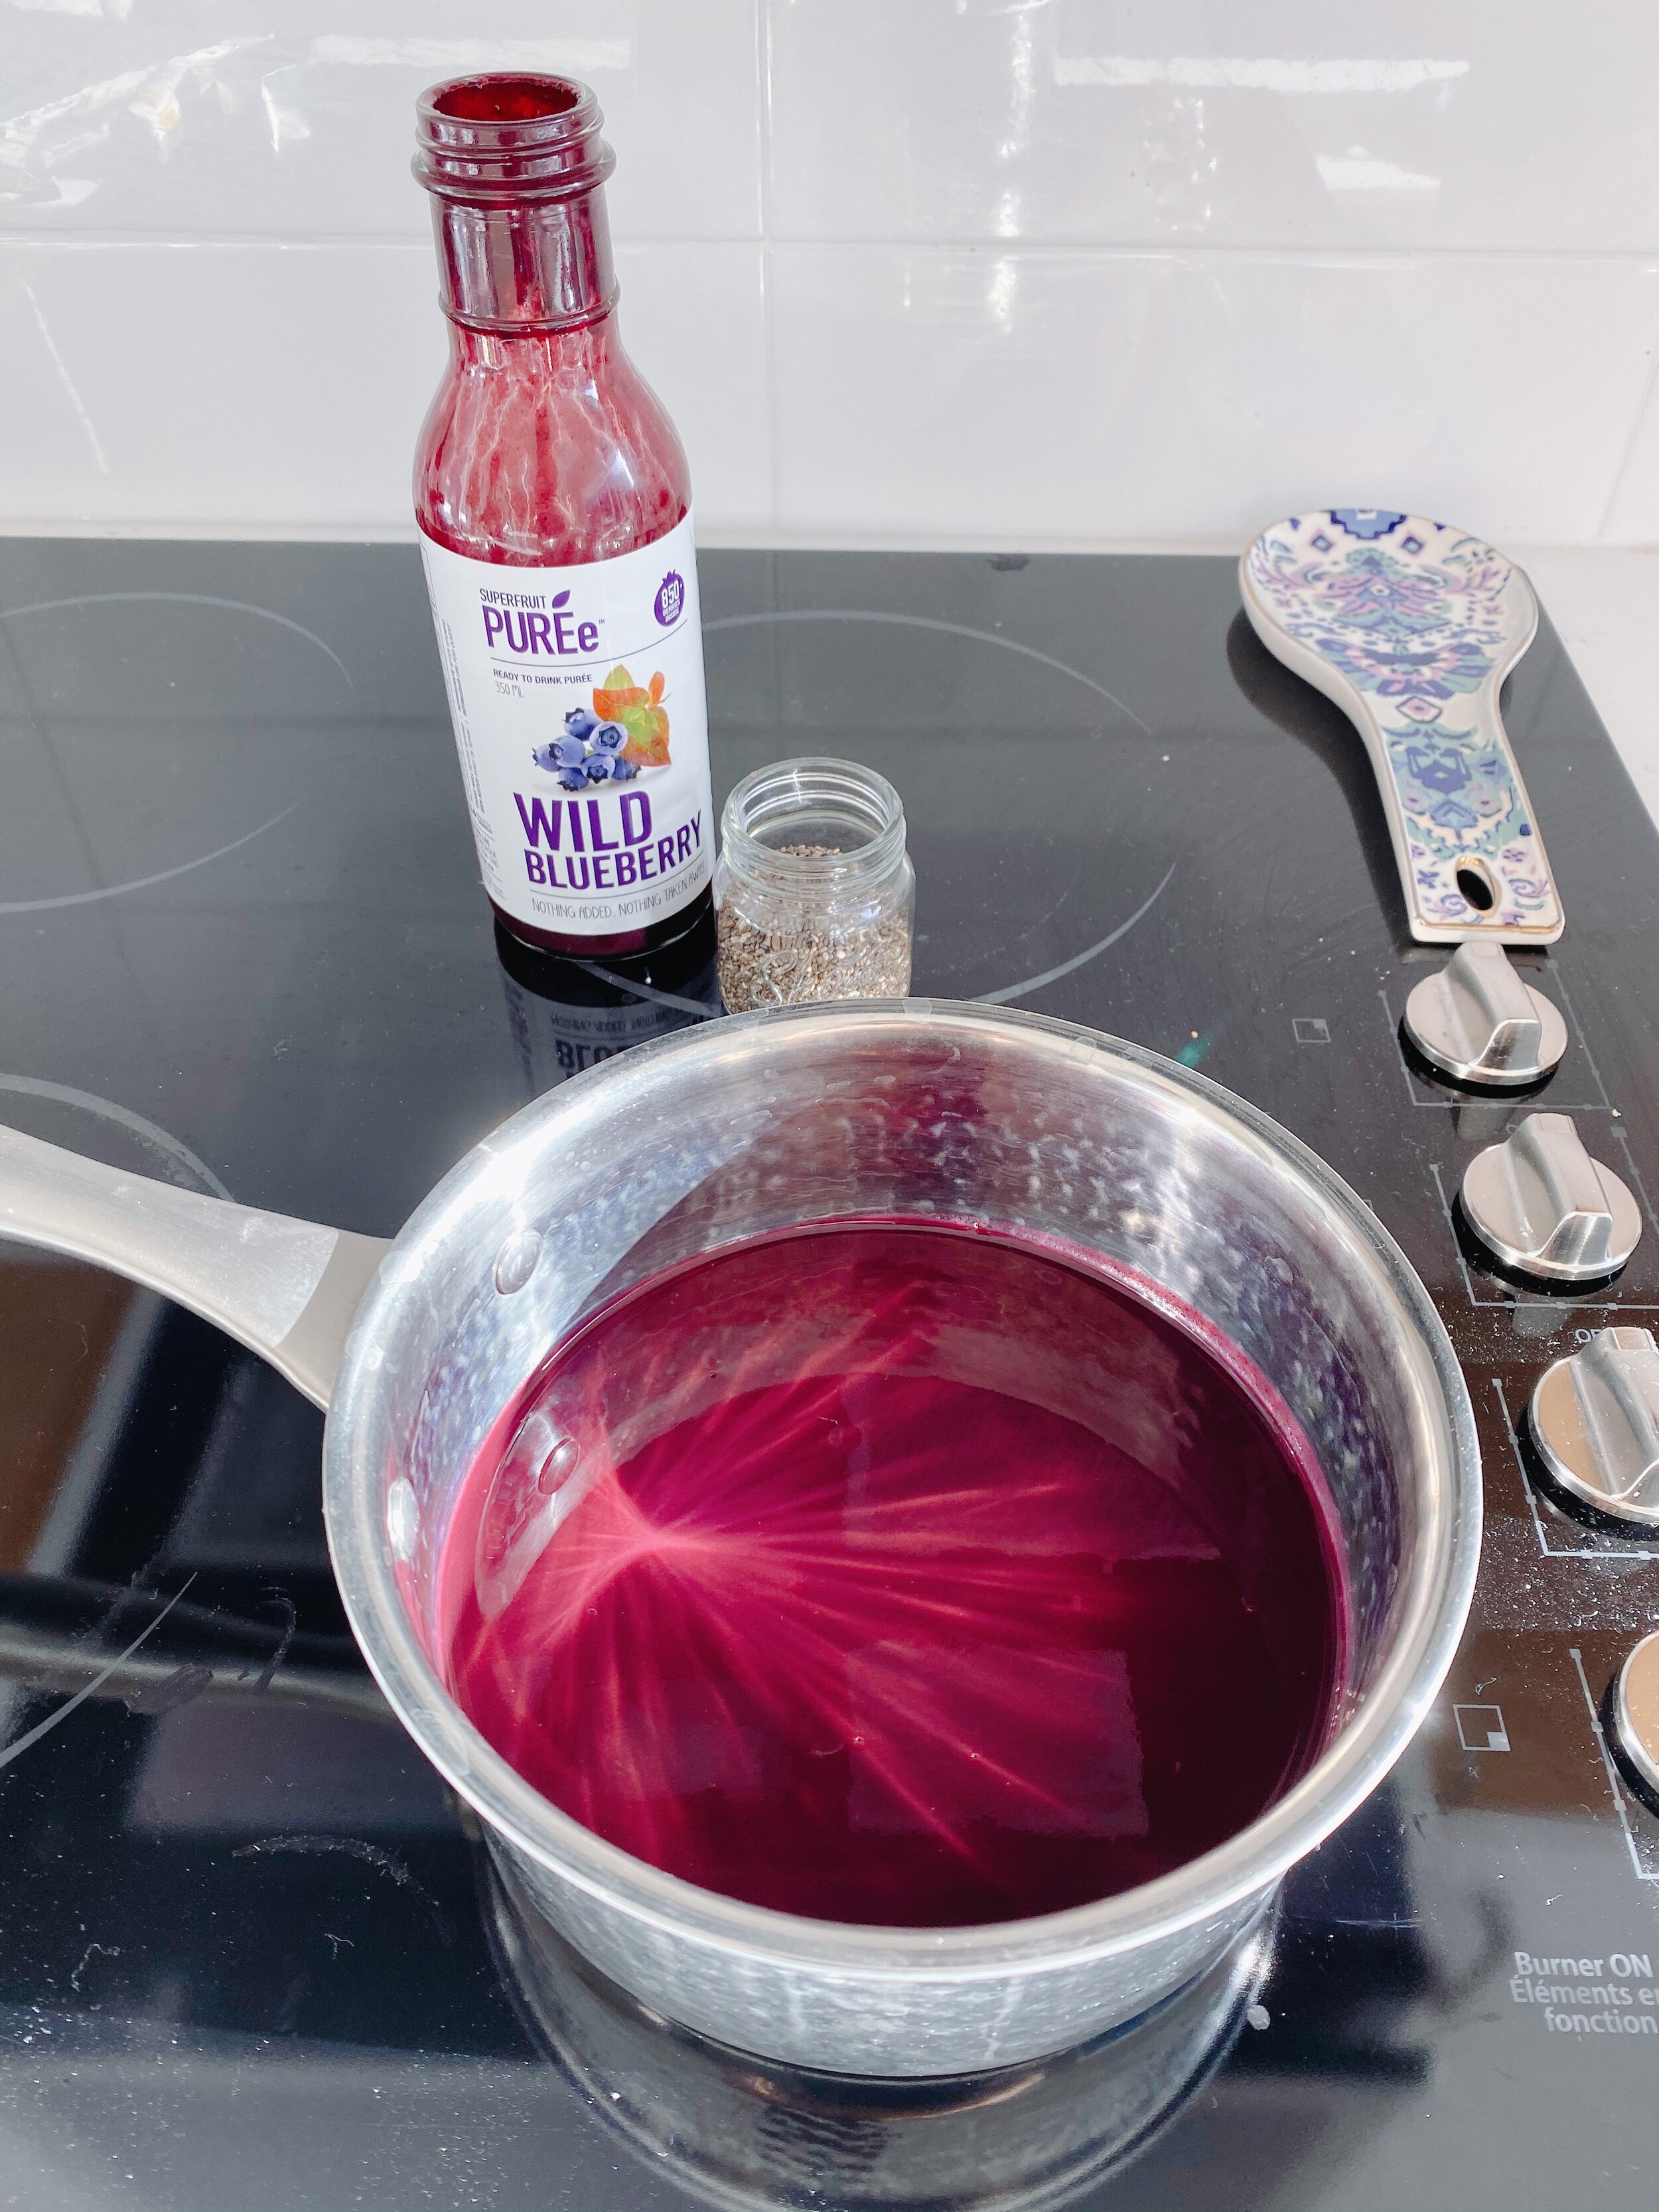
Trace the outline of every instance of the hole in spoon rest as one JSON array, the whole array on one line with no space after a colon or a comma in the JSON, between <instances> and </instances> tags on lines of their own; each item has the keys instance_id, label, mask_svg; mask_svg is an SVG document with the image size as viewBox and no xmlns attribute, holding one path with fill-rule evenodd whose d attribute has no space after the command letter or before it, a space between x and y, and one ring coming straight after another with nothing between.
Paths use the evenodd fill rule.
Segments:
<instances>
[{"instance_id":1,"label":"hole in spoon rest","mask_svg":"<svg viewBox=\"0 0 1659 2212\"><path fill-rule=\"evenodd\" d=\"M1489 872L1482 863L1467 862L1459 866L1455 874L1456 885L1468 903L1478 912L1484 914L1491 911L1498 902L1498 892Z\"/></svg>"}]
</instances>

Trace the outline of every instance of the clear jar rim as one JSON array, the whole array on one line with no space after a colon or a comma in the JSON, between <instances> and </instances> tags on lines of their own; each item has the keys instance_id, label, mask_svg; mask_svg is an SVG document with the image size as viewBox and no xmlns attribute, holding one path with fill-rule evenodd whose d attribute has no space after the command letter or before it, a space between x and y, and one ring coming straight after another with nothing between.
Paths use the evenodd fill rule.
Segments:
<instances>
[{"instance_id":1,"label":"clear jar rim","mask_svg":"<svg viewBox=\"0 0 1659 2212\"><path fill-rule=\"evenodd\" d=\"M828 899L875 888L902 867L906 854L906 823L900 794L886 778L862 763L825 757L805 757L769 764L744 778L730 793L721 813L721 854L729 870L780 891L792 891L806 899ZM824 856L808 856L781 851L769 838L786 830L793 817L825 815L866 832L861 842Z\"/></svg>"}]
</instances>

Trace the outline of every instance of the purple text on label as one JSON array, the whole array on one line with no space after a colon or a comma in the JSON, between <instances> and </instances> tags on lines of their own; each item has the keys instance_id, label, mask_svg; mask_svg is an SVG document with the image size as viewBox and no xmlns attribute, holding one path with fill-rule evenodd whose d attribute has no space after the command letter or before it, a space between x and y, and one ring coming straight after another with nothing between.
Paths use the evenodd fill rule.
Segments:
<instances>
[{"instance_id":1,"label":"purple text on label","mask_svg":"<svg viewBox=\"0 0 1659 2212\"><path fill-rule=\"evenodd\" d=\"M575 890L620 889L674 874L696 855L701 847L701 814L695 814L670 834L659 836L651 844L636 841L630 850L611 844L589 851L577 837L560 854L556 835L548 837L549 851L533 849L550 824L541 800L534 799L527 814L522 799L516 800L533 846L524 852L528 882L537 884ZM572 828L580 828L575 818L576 802L569 802ZM554 802L555 816L562 811L558 802Z\"/></svg>"},{"instance_id":2,"label":"purple text on label","mask_svg":"<svg viewBox=\"0 0 1659 2212\"><path fill-rule=\"evenodd\" d=\"M653 824L649 797L642 792L629 792L621 795L610 816L612 829L620 827L620 840L605 836L605 821L612 802L598 798L545 801L538 795L514 794L526 837L532 848L544 844L550 851L602 852L642 845L651 837Z\"/></svg>"},{"instance_id":3,"label":"purple text on label","mask_svg":"<svg viewBox=\"0 0 1659 2212\"><path fill-rule=\"evenodd\" d=\"M516 656L590 657L599 651L599 625L594 621L579 621L566 610L520 611L483 605L481 609L487 648L502 649Z\"/></svg>"}]
</instances>

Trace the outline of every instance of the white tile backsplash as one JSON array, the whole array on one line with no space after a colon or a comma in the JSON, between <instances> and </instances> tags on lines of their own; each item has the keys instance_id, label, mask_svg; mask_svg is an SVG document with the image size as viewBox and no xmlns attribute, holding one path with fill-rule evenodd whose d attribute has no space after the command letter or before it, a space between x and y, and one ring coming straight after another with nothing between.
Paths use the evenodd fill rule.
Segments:
<instances>
[{"instance_id":1,"label":"white tile backsplash","mask_svg":"<svg viewBox=\"0 0 1659 2212\"><path fill-rule=\"evenodd\" d=\"M15 514L49 524L96 513L116 523L229 524L239 519L287 526L308 518L328 529L388 509L401 477L405 501L412 438L444 356L418 247L160 243L131 246L11 241L0 249L0 376L11 398L0 415L0 478Z\"/></svg>"},{"instance_id":2,"label":"white tile backsplash","mask_svg":"<svg viewBox=\"0 0 1659 2212\"><path fill-rule=\"evenodd\" d=\"M1612 544L1659 547L1659 373L1650 377L1646 398L1628 447L1626 456L1599 535Z\"/></svg>"},{"instance_id":3,"label":"white tile backsplash","mask_svg":"<svg viewBox=\"0 0 1659 2212\"><path fill-rule=\"evenodd\" d=\"M690 450L701 526L710 536L975 544L1232 543L1299 503L1340 498L1425 507L1512 543L1659 542L1659 15L1643 0L1343 7L1297 0L0 0L0 526L406 532L410 452L443 350L426 210L409 173L413 96L437 76L489 66L562 67L594 83L619 160L609 194L625 281L624 331Z\"/></svg>"},{"instance_id":4,"label":"white tile backsplash","mask_svg":"<svg viewBox=\"0 0 1659 2212\"><path fill-rule=\"evenodd\" d=\"M1613 259L1142 254L876 246L779 247L773 256L779 520L798 531L904 532L924 513L937 531L1010 543L1025 536L1113 540L1243 539L1277 514L1322 501L1392 505L1473 521L1498 538L1572 540L1594 533L1613 488L1659 331L1659 265ZM1534 343L1494 343L1502 331L1534 331Z\"/></svg>"},{"instance_id":5,"label":"white tile backsplash","mask_svg":"<svg viewBox=\"0 0 1659 2212\"><path fill-rule=\"evenodd\" d=\"M47 234L183 232L191 236L428 237L427 202L410 174L415 97L434 81L493 67L559 70L593 84L617 141L629 150L609 191L613 222L621 238L755 239L761 222L759 52L753 0L0 0L0 226Z\"/></svg>"},{"instance_id":6,"label":"white tile backsplash","mask_svg":"<svg viewBox=\"0 0 1659 2212\"><path fill-rule=\"evenodd\" d=\"M772 10L774 216L779 236L799 240L1031 240L1067 244L1659 251L1659 173L1650 119L1659 104L1659 13L1643 0L1578 0L1570 11L1533 0L1496 9L1466 0L1400 0L1386 8L1328 5L1328 0L1166 0L1139 6L1082 0L1023 6L998 0L793 0Z\"/></svg>"},{"instance_id":7,"label":"white tile backsplash","mask_svg":"<svg viewBox=\"0 0 1659 2212\"><path fill-rule=\"evenodd\" d=\"M430 249L424 244L78 243L12 240L0 246L0 481L13 521L52 528L100 519L112 525L380 532L409 528L410 462L416 433L444 365L444 324L435 307ZM623 330L630 351L669 408L690 453L700 520L720 533L765 529L771 495L760 249L752 244L626 246L619 252Z\"/></svg>"}]
</instances>

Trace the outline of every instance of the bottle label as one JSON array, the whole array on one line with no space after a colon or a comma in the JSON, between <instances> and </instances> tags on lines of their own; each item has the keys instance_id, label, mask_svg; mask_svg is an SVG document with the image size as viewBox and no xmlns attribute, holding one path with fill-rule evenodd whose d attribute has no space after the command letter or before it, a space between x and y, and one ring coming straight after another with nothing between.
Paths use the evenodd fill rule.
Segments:
<instances>
[{"instance_id":1,"label":"bottle label","mask_svg":"<svg viewBox=\"0 0 1659 2212\"><path fill-rule=\"evenodd\" d=\"M683 910L711 880L714 839L705 690L692 520L690 514L670 533L613 559L568 567L510 567L457 555L422 535L422 552L480 867L488 895L508 915L556 935L600 937L644 929Z\"/></svg>"}]
</instances>

